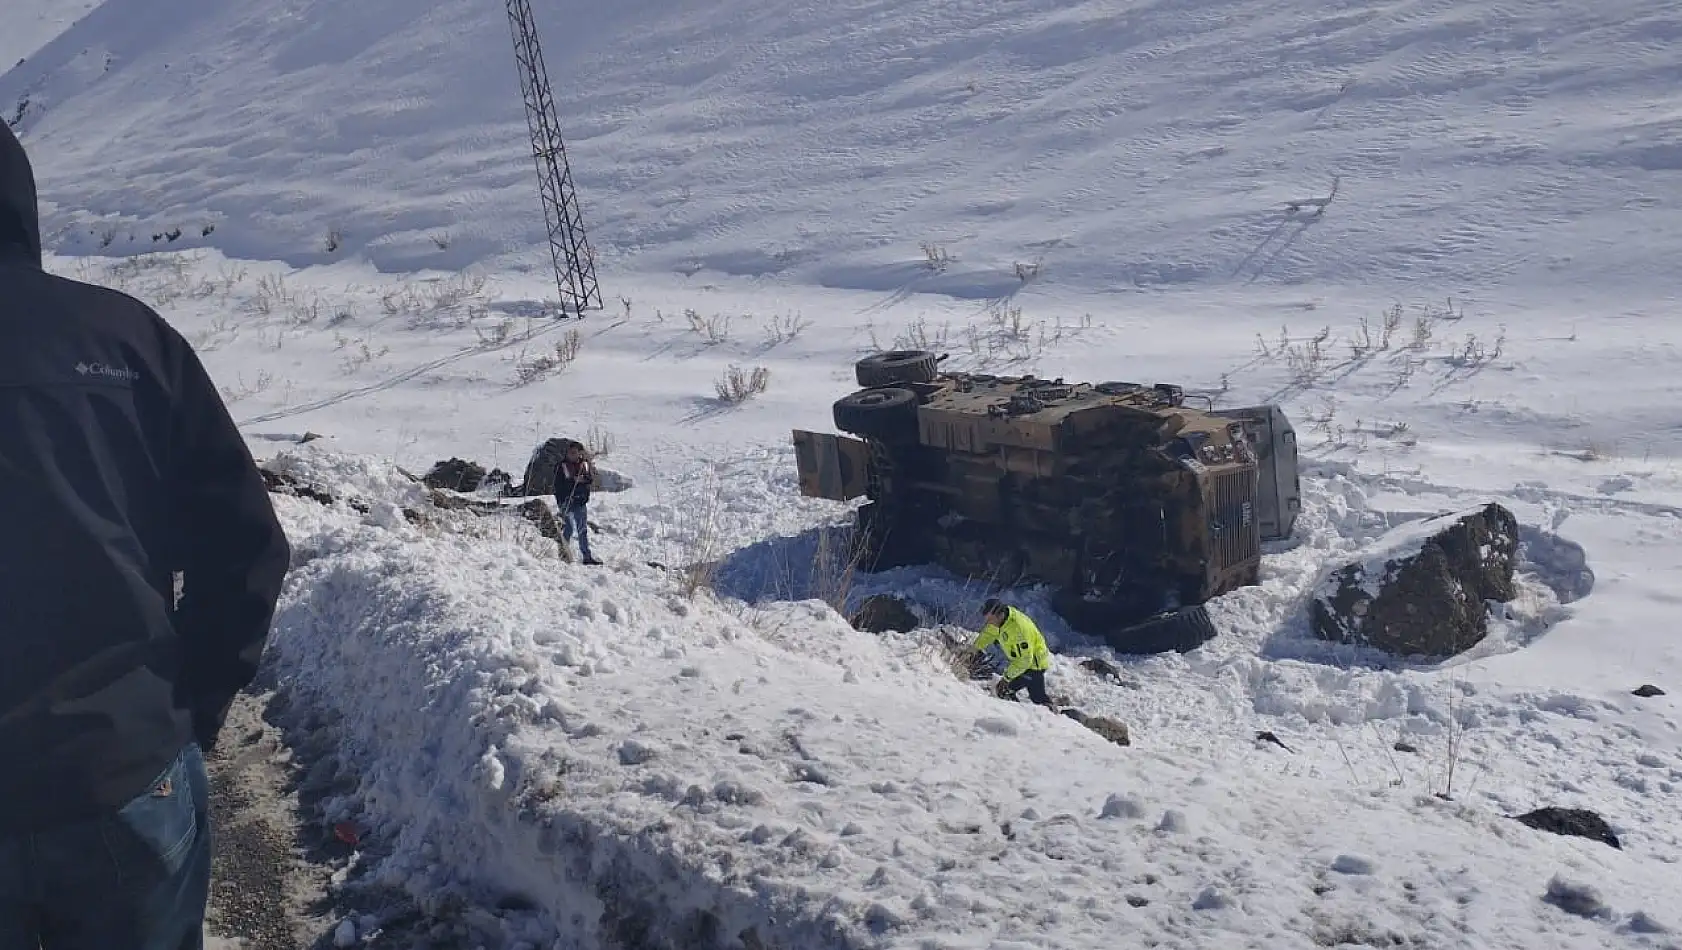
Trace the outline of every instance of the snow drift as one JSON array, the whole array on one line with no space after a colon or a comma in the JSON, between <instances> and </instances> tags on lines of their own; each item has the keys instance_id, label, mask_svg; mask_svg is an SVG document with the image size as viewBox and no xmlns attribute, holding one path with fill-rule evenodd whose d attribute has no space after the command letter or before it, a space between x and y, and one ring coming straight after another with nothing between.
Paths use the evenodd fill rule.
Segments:
<instances>
[{"instance_id":1,"label":"snow drift","mask_svg":"<svg viewBox=\"0 0 1682 950\"><path fill-rule=\"evenodd\" d=\"M590 569L559 563L522 521L469 518L464 529L412 524L396 510L419 499L384 465L303 449L280 464L369 504L367 512L287 496L276 499L298 550L272 647L281 681L334 744L355 789L328 804L329 816L364 827L374 881L401 887L433 905L451 892L530 911L508 917L509 945L842 948L1105 947L1123 930L1145 945L1283 947L1354 942L1399 945L1601 946L1652 941L1681 885L1676 840L1629 833L1625 852L1535 832L1477 802L1444 801L1418 786L1343 777L1266 753L1228 726L1164 720L1176 702L1244 669L1204 657L1165 658L1151 668L1159 714L1131 708L1137 746L1119 749L1067 719L1027 705L1002 703L942 672L914 638L858 635L820 601L749 608L702 593L685 599L667 574L652 568ZM1570 913L1542 902L1558 889L1597 894L1592 913ZM1098 692L1067 659L1055 670L1054 689ZM1417 685L1407 702L1378 718L1436 712ZM1249 659L1250 675L1292 675L1293 662ZM1480 716L1513 702L1463 699ZM1330 701L1340 687L1321 674L1321 688L1298 684ZM1406 692L1408 673L1371 674Z\"/></svg>"}]
</instances>

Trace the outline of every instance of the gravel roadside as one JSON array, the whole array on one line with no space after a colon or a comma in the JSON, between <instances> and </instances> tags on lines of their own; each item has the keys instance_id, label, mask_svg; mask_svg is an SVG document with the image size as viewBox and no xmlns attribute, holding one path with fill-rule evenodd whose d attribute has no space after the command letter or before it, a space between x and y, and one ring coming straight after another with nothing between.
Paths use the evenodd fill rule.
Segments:
<instances>
[{"instance_id":1,"label":"gravel roadside","mask_svg":"<svg viewBox=\"0 0 1682 950\"><path fill-rule=\"evenodd\" d=\"M215 843L211 899L207 927L207 950L295 950L333 946L332 933L336 919L327 897L333 867L305 855L308 836L302 833L292 758L277 729L262 717L269 696L246 693L237 698L210 762Z\"/></svg>"}]
</instances>

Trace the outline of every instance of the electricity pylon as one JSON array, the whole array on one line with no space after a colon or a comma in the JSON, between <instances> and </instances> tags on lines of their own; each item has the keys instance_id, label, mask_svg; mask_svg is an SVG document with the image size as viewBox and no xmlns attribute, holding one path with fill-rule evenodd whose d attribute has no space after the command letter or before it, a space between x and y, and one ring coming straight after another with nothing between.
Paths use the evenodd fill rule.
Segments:
<instances>
[{"instance_id":1,"label":"electricity pylon","mask_svg":"<svg viewBox=\"0 0 1682 950\"><path fill-rule=\"evenodd\" d=\"M552 93L529 0L508 0L507 6L530 133L532 155L536 165L561 309L582 318L584 310L603 308L592 250L588 243L559 126Z\"/></svg>"}]
</instances>

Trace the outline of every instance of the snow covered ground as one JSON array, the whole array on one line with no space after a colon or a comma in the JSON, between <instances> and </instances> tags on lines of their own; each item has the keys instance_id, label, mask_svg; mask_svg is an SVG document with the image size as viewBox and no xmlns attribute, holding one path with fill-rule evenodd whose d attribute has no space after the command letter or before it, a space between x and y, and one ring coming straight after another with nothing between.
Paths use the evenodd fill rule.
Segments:
<instances>
[{"instance_id":1,"label":"snow covered ground","mask_svg":"<svg viewBox=\"0 0 1682 950\"><path fill-rule=\"evenodd\" d=\"M1674 93L1682 12L1662 2L1157 3L538 3L609 309L575 325L533 318L550 287L502 10L468 2L150 3L108 0L0 77L0 105L39 160L55 269L149 299L198 344L258 454L369 509L278 499L299 555L274 634L273 662L346 773L332 813L362 829L367 875L441 908L455 892L482 908L487 945L1043 948L1146 946L1682 947L1682 643L1672 632L1682 558L1682 429L1676 259L1682 247L1682 116ZM1185 384L1229 406L1279 400L1297 423L1309 465L1298 536L1267 551L1263 582L1212 605L1222 636L1189 655L1122 660L1070 633L1033 590L1016 593L1064 651L1051 689L1131 726L1133 746L1116 748L1069 720L992 699L941 671L921 637L856 635L818 599L834 586L812 570L843 507L797 497L790 428L826 429L858 354L905 344L944 349L961 368ZM1513 508L1537 548L1555 533L1586 550L1594 589L1565 603L1539 568L1473 654L1431 667L1389 663L1309 637L1304 601L1323 574L1394 525L1490 497ZM422 501L401 474L456 455L517 472L541 439L589 437L636 486L592 504L606 570L562 565L535 532L509 519L413 525L397 509ZM850 594L903 593L936 619L972 624L983 589L931 569L857 578ZM1508 817L1545 805L1589 807L1608 817L1624 849L1529 830ZM713 393L730 367L768 369L768 390L737 406ZM11 0L0 29L60 17L64 4ZM711 592L649 565L720 561ZM1101 682L1073 662L1090 654L1118 663L1124 683ZM1339 189L1323 216L1284 213L1284 202L1325 195Z\"/></svg>"}]
</instances>

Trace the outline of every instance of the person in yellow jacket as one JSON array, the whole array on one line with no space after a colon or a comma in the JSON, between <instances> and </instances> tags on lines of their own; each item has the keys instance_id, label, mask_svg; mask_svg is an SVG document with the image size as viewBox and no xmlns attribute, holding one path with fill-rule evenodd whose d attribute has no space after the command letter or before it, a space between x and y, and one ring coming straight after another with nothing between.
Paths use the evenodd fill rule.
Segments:
<instances>
[{"instance_id":1,"label":"person in yellow jacket","mask_svg":"<svg viewBox=\"0 0 1682 950\"><path fill-rule=\"evenodd\" d=\"M979 653L997 641L1007 658L1008 665L995 691L1002 698L1014 700L1018 692L1026 688L1033 702L1049 707L1053 705L1046 691L1045 673L1051 666L1051 654L1042 633L1027 615L995 598L990 598L982 606L984 625L971 648Z\"/></svg>"}]
</instances>

